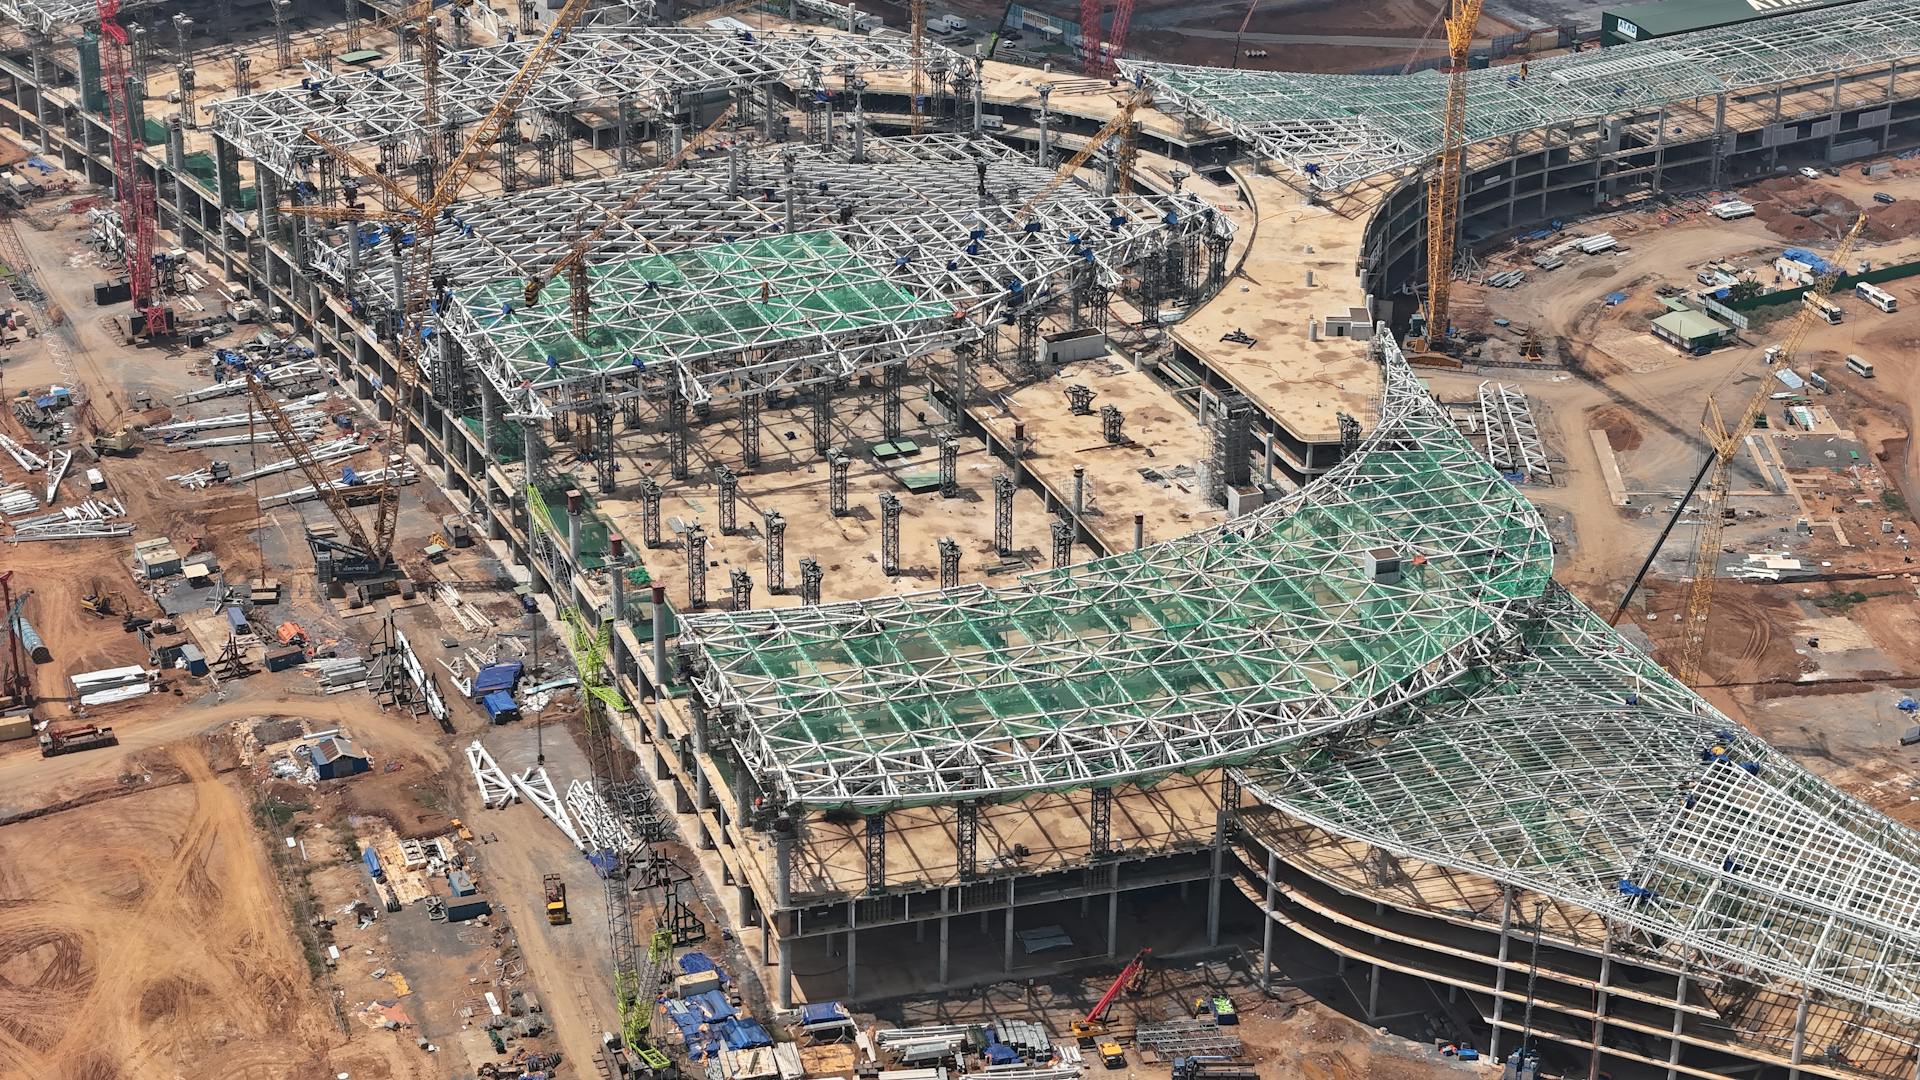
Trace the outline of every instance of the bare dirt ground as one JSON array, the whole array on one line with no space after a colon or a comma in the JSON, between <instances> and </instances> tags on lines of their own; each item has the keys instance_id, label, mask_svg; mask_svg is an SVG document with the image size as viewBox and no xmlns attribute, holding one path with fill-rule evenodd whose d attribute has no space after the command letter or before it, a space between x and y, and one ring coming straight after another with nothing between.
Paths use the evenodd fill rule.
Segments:
<instances>
[{"instance_id":1,"label":"bare dirt ground","mask_svg":"<svg viewBox=\"0 0 1920 1080\"><path fill-rule=\"evenodd\" d=\"M241 796L220 775L199 743L186 740L155 756L154 766L176 770L181 781L0 828L0 1070L10 1075L102 1079L163 1075L212 1075L253 1078L422 1077L390 1033L350 1038L335 1021L328 1003L311 990L308 971Z\"/></svg>"}]
</instances>

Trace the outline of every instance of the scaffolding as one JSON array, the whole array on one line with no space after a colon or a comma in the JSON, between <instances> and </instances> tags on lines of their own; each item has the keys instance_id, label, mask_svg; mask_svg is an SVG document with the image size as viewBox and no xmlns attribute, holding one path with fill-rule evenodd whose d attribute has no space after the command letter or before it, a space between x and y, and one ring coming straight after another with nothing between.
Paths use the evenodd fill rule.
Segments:
<instances>
[{"instance_id":1,"label":"scaffolding","mask_svg":"<svg viewBox=\"0 0 1920 1080\"><path fill-rule=\"evenodd\" d=\"M1543 128L1589 124L1597 117L1690 104L1700 99L1906 62L1920 51L1920 7L1907 0L1861 0L1855 3L1638 43L1530 60L1524 78L1511 66L1469 71L1465 129L1467 143L1528 136ZM1179 109L1219 126L1310 179L1318 189L1341 189L1382 174L1423 164L1438 153L1447 79L1442 72L1424 71L1409 75L1352 75L1262 72L1121 60L1125 75L1148 80L1162 109Z\"/></svg>"},{"instance_id":2,"label":"scaffolding","mask_svg":"<svg viewBox=\"0 0 1920 1080\"><path fill-rule=\"evenodd\" d=\"M799 609L787 608L686 619L681 642L700 699L737 731L736 748L760 787L788 805L866 810L1124 783L1177 770L1237 762L1378 716L1431 693L1484 665L1518 633L1517 619L1544 594L1552 571L1551 543L1541 517L1460 434L1384 333L1375 336L1384 375L1381 422L1359 451L1314 485L1221 527L1139 550L1024 576L1010 589L979 586Z\"/></svg>"}]
</instances>

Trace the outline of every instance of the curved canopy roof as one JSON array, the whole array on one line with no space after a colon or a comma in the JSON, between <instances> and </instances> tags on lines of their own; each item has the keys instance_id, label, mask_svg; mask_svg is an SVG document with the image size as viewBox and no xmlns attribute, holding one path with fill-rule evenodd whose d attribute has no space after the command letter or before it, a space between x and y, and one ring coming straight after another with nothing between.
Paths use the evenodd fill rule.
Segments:
<instances>
[{"instance_id":1,"label":"curved canopy roof","mask_svg":"<svg viewBox=\"0 0 1920 1080\"><path fill-rule=\"evenodd\" d=\"M1557 586L1534 612L1513 655L1363 731L1354 729L1244 769L1244 781L1261 799L1299 819L1400 855L1483 874L1602 914L1641 948L1724 971L1761 972L1912 1020L1920 1020L1920 837L1847 796L1712 709Z\"/></svg>"},{"instance_id":2,"label":"curved canopy roof","mask_svg":"<svg viewBox=\"0 0 1920 1080\"><path fill-rule=\"evenodd\" d=\"M1587 123L1599 117L1837 72L1885 66L1920 54L1920 7L1909 0L1863 0L1843 6L1594 51L1571 53L1530 61L1525 80L1510 66L1469 71L1465 121L1467 142L1524 134L1552 125ZM1147 79L1163 108L1177 105L1225 128L1269 156L1311 176L1317 187L1342 188L1370 177L1426 162L1438 155L1446 76L1433 70L1407 75L1358 75L1264 72L1121 60L1120 67L1131 77Z\"/></svg>"},{"instance_id":3,"label":"curved canopy roof","mask_svg":"<svg viewBox=\"0 0 1920 1080\"><path fill-rule=\"evenodd\" d=\"M784 804L867 809L1110 784L1238 761L1380 715L1468 675L1519 633L1513 614L1541 597L1551 581L1551 544L1539 513L1468 445L1386 338L1381 422L1347 462L1304 491L1233 523L1145 549L1024 577L1007 589L975 587L823 606L705 615L684 619L682 643L694 661L698 695L734 727L736 746L759 782Z\"/></svg>"}]
</instances>

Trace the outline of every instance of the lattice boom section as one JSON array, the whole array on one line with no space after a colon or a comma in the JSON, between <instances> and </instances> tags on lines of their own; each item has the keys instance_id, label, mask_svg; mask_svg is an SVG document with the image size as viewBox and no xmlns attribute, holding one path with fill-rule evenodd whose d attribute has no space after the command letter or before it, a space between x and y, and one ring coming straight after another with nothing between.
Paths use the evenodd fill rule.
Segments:
<instances>
[{"instance_id":1,"label":"lattice boom section","mask_svg":"<svg viewBox=\"0 0 1920 1080\"><path fill-rule=\"evenodd\" d=\"M683 632L706 704L743 721L737 745L760 779L784 800L811 805L888 805L1091 785L1231 761L1349 724L1447 685L1484 663L1510 635L1506 622L1548 587L1552 550L1539 515L1467 445L1382 333L1385 386L1382 424L1350 461L1301 493L1231 525L1146 549L1023 578L1017 588L960 590L807 609L782 609L688 619Z\"/></svg>"}]
</instances>

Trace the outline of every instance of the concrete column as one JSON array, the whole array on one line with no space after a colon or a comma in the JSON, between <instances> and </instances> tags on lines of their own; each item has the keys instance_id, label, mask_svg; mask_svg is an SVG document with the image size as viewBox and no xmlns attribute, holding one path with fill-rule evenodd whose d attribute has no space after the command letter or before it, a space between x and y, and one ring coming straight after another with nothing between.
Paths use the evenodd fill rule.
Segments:
<instances>
[{"instance_id":1,"label":"concrete column","mask_svg":"<svg viewBox=\"0 0 1920 1080\"><path fill-rule=\"evenodd\" d=\"M857 998L857 930L850 926L846 933L846 987L848 999Z\"/></svg>"},{"instance_id":2,"label":"concrete column","mask_svg":"<svg viewBox=\"0 0 1920 1080\"><path fill-rule=\"evenodd\" d=\"M1086 467L1082 464L1076 464L1073 469L1073 495L1072 504L1073 514L1077 523L1084 513L1084 500Z\"/></svg>"},{"instance_id":3,"label":"concrete column","mask_svg":"<svg viewBox=\"0 0 1920 1080\"><path fill-rule=\"evenodd\" d=\"M1508 958L1511 939L1510 931L1514 892L1512 886L1503 886L1501 914L1491 1030L1489 1041L1489 1057L1496 1061L1500 1061L1500 1046L1503 1033L1499 1025L1504 1013L1504 993L1508 973L1506 965Z\"/></svg>"},{"instance_id":4,"label":"concrete column","mask_svg":"<svg viewBox=\"0 0 1920 1080\"><path fill-rule=\"evenodd\" d=\"M776 998L777 1007L784 1010L793 1008L792 977L792 940L782 934L778 939L778 960Z\"/></svg>"},{"instance_id":5,"label":"concrete column","mask_svg":"<svg viewBox=\"0 0 1920 1080\"><path fill-rule=\"evenodd\" d=\"M1715 96L1715 116L1713 133L1710 178L1710 186L1717 187L1722 185L1724 160L1723 143L1726 126L1725 121L1727 105L1727 95L1722 93Z\"/></svg>"},{"instance_id":6,"label":"concrete column","mask_svg":"<svg viewBox=\"0 0 1920 1080\"><path fill-rule=\"evenodd\" d=\"M1108 892L1107 928L1106 937L1106 955L1110 958L1117 954L1117 929L1119 890Z\"/></svg>"},{"instance_id":7,"label":"concrete column","mask_svg":"<svg viewBox=\"0 0 1920 1080\"><path fill-rule=\"evenodd\" d=\"M794 842L792 831L776 833L775 852L776 859L775 892L775 910L786 910L791 904L791 883L792 851Z\"/></svg>"},{"instance_id":8,"label":"concrete column","mask_svg":"<svg viewBox=\"0 0 1920 1080\"><path fill-rule=\"evenodd\" d=\"M1133 526L1133 546L1136 551L1145 546L1144 539L1144 514L1135 514Z\"/></svg>"},{"instance_id":9,"label":"concrete column","mask_svg":"<svg viewBox=\"0 0 1920 1080\"><path fill-rule=\"evenodd\" d=\"M1594 1047L1590 1057L1589 1080L1599 1080L1601 1053L1610 1001L1611 955L1612 942L1610 934L1603 947L1596 999L1592 1040Z\"/></svg>"},{"instance_id":10,"label":"concrete column","mask_svg":"<svg viewBox=\"0 0 1920 1080\"><path fill-rule=\"evenodd\" d=\"M1368 1025L1372 1025L1376 1022L1379 974L1379 965L1370 962L1367 966L1368 993L1365 1009L1365 1014ZM1379 940L1378 935L1374 935L1372 939L1377 947Z\"/></svg>"},{"instance_id":11,"label":"concrete column","mask_svg":"<svg viewBox=\"0 0 1920 1080\"><path fill-rule=\"evenodd\" d=\"M168 142L166 158L171 174L178 232L183 245L192 243L193 239L186 223L189 217L187 195L184 142L184 131L179 116L169 118L167 126Z\"/></svg>"},{"instance_id":12,"label":"concrete column","mask_svg":"<svg viewBox=\"0 0 1920 1080\"><path fill-rule=\"evenodd\" d=\"M1004 911L1004 930L1003 934L1004 956L1003 970L1009 974L1013 970L1015 937L1015 908L1010 904ZM1008 889L1011 894L1011 881Z\"/></svg>"},{"instance_id":13,"label":"concrete column","mask_svg":"<svg viewBox=\"0 0 1920 1080\"><path fill-rule=\"evenodd\" d=\"M971 130L976 136L983 131L983 97L984 75L984 57L974 57L974 76L972 82L972 98L973 112Z\"/></svg>"},{"instance_id":14,"label":"concrete column","mask_svg":"<svg viewBox=\"0 0 1920 1080\"><path fill-rule=\"evenodd\" d=\"M1788 1080L1799 1080L1801 1072L1799 1067L1803 1060L1805 1047L1807 1019L1811 999L1803 993L1795 1013L1793 1037L1788 1076Z\"/></svg>"},{"instance_id":15,"label":"concrete column","mask_svg":"<svg viewBox=\"0 0 1920 1080\"><path fill-rule=\"evenodd\" d=\"M1675 998L1673 1022L1671 1027L1670 1046L1666 1080L1678 1080L1678 1071L1676 1067L1679 1061L1681 1050L1679 1039L1683 1029L1684 1013L1682 1009L1687 999L1688 977L1683 973L1678 978Z\"/></svg>"},{"instance_id":16,"label":"concrete column","mask_svg":"<svg viewBox=\"0 0 1920 1080\"><path fill-rule=\"evenodd\" d=\"M1278 856L1269 850L1266 867L1267 884L1263 909L1262 963L1260 985L1263 993L1270 992L1272 979L1273 938L1275 922L1273 915L1277 905L1277 880Z\"/></svg>"},{"instance_id":17,"label":"concrete column","mask_svg":"<svg viewBox=\"0 0 1920 1080\"><path fill-rule=\"evenodd\" d=\"M667 617L664 586L656 583L652 585L651 612L651 650L656 688L670 681L665 644L665 625Z\"/></svg>"},{"instance_id":18,"label":"concrete column","mask_svg":"<svg viewBox=\"0 0 1920 1080\"><path fill-rule=\"evenodd\" d=\"M1237 792L1238 788L1229 783L1222 782L1223 798L1217 814L1216 826L1208 888L1208 904L1207 921L1209 946L1218 946L1220 933L1220 913L1223 871L1226 856L1227 838L1237 806L1229 805L1224 796L1229 790Z\"/></svg>"},{"instance_id":19,"label":"concrete column","mask_svg":"<svg viewBox=\"0 0 1920 1080\"><path fill-rule=\"evenodd\" d=\"M942 915L939 920L939 943L937 984L944 986L949 980L949 952L950 916Z\"/></svg>"},{"instance_id":20,"label":"concrete column","mask_svg":"<svg viewBox=\"0 0 1920 1080\"><path fill-rule=\"evenodd\" d=\"M770 83L762 87L763 134L768 140L772 140L775 134L777 113L773 89Z\"/></svg>"},{"instance_id":21,"label":"concrete column","mask_svg":"<svg viewBox=\"0 0 1920 1080\"><path fill-rule=\"evenodd\" d=\"M48 129L46 89L50 84L45 68L45 52L49 44L48 35L40 31L29 29L27 35L29 44L31 67L34 85L35 119L39 129L38 135L43 151L49 154L54 153Z\"/></svg>"}]
</instances>

